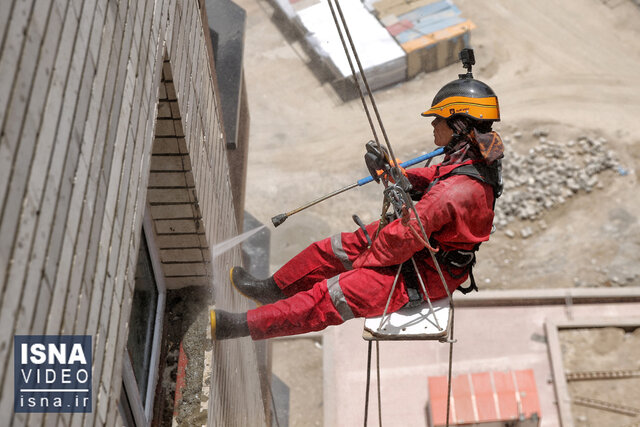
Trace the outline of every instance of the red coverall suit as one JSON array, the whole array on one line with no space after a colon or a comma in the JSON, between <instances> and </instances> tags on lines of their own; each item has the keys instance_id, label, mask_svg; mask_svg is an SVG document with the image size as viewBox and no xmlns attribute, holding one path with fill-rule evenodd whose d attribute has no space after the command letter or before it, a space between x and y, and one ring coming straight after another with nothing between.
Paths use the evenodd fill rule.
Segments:
<instances>
[{"instance_id":1,"label":"red coverall suit","mask_svg":"<svg viewBox=\"0 0 640 427\"><path fill-rule=\"evenodd\" d=\"M400 264L414 257L430 298L434 300L448 296L430 255L423 245L399 219L382 228L369 250L362 229L349 233L341 233L312 244L293 258L274 274L274 280L288 298L248 311L247 318L252 339L262 339L321 330L330 325L336 325L353 318L377 316L382 314ZM492 228L494 195L492 187L466 175L452 175L437 182L415 205L426 232L441 250L472 250L476 244L488 240ZM414 189L424 192L432 181L447 174L456 168L473 162L469 160L458 164L415 169L406 172ZM397 311L409 301L404 279L401 274L389 306L389 312ZM443 267L442 271L451 293L468 278L466 268L448 270ZM368 234L374 238L378 225L378 221L367 226Z\"/></svg>"}]
</instances>

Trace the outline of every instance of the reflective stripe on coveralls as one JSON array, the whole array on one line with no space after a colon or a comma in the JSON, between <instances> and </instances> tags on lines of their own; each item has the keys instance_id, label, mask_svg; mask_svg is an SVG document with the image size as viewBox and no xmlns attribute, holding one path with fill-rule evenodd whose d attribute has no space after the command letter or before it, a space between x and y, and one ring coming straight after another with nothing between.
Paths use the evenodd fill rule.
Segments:
<instances>
[{"instance_id":1,"label":"reflective stripe on coveralls","mask_svg":"<svg viewBox=\"0 0 640 427\"><path fill-rule=\"evenodd\" d=\"M327 280L327 286L329 293L331 299L336 309L339 313L344 321L352 319L355 317L353 313L346 300L345 296L339 283L339 275L331 278Z\"/></svg>"},{"instance_id":2,"label":"reflective stripe on coveralls","mask_svg":"<svg viewBox=\"0 0 640 427\"><path fill-rule=\"evenodd\" d=\"M331 237L331 246L335 256L341 261L345 269L349 270L353 269L352 264L347 255L343 247L342 238L342 233L338 233Z\"/></svg>"}]
</instances>

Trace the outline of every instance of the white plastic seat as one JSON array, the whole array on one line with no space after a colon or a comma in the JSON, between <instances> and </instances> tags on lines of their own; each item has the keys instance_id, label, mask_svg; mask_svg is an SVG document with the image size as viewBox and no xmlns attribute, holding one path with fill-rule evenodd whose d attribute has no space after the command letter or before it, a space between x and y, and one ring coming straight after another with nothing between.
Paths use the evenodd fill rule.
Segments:
<instances>
[{"instance_id":1,"label":"white plastic seat","mask_svg":"<svg viewBox=\"0 0 640 427\"><path fill-rule=\"evenodd\" d=\"M403 308L393 313L385 315L385 320L381 323L382 316L366 318L364 327L363 338L368 341L375 340L446 340L449 336L452 312L450 308L448 297L432 302L433 311L427 302L423 302L420 306L411 308Z\"/></svg>"}]
</instances>

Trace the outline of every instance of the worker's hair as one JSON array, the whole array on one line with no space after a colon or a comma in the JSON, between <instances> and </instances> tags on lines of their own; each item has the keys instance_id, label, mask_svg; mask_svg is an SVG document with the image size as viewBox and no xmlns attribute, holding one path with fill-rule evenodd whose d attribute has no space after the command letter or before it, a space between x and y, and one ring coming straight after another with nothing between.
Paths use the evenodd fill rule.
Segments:
<instances>
[{"instance_id":1,"label":"worker's hair","mask_svg":"<svg viewBox=\"0 0 640 427\"><path fill-rule=\"evenodd\" d=\"M446 119L448 126L453 130L455 134L462 135L467 135L472 129L476 129L478 132L485 133L491 132L492 128L493 121L487 120L477 120L467 116L459 115L455 115Z\"/></svg>"}]
</instances>

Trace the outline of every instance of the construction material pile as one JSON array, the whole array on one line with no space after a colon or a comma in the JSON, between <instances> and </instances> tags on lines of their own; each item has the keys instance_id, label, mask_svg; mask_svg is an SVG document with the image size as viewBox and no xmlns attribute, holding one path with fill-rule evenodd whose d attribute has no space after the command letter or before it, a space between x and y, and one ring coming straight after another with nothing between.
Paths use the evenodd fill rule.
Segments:
<instances>
[{"instance_id":1,"label":"construction material pile","mask_svg":"<svg viewBox=\"0 0 640 427\"><path fill-rule=\"evenodd\" d=\"M340 4L354 43L357 47L360 61L372 90L391 85L406 80L406 64L405 53L390 34L359 0L341 0ZM337 83L345 85L351 78L351 70L327 0L275 0L275 4L287 18L301 36L307 47L307 51L335 77ZM345 43L349 42L345 35ZM354 63L354 69L358 65Z\"/></svg>"},{"instance_id":2,"label":"construction material pile","mask_svg":"<svg viewBox=\"0 0 640 427\"><path fill-rule=\"evenodd\" d=\"M614 153L607 149L607 140L601 137L595 138L584 136L566 143L557 143L548 139L548 131L536 130L533 135L539 142L525 155L520 154L511 148L512 142L510 137L504 137L506 155L503 164L504 193L497 203L494 223L497 228L503 228L515 220L538 220L544 212L564 203L578 192L590 192L595 188L602 188L602 183L597 174L619 166ZM525 229L520 235L527 238L530 234ZM512 138L519 139L523 136L518 131Z\"/></svg>"},{"instance_id":3,"label":"construction material pile","mask_svg":"<svg viewBox=\"0 0 640 427\"><path fill-rule=\"evenodd\" d=\"M377 18L406 53L407 80L422 72L430 72L458 62L458 53L461 49L470 45L470 31L476 27L473 22L462 17L460 9L450 0L364 0L365 5Z\"/></svg>"},{"instance_id":4,"label":"construction material pile","mask_svg":"<svg viewBox=\"0 0 640 427\"><path fill-rule=\"evenodd\" d=\"M472 22L463 18L460 11L451 0L346 0L340 0L339 4L344 16L370 88L375 90L405 81L424 71L432 71L456 62L458 51L469 45L470 32L475 26ZM331 75L332 83L340 92L352 90L352 73L327 0L272 0L276 10L291 26L300 38L313 64Z\"/></svg>"}]
</instances>

